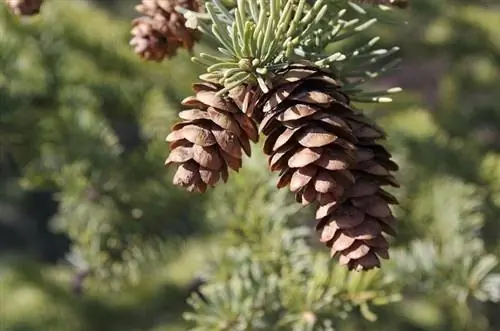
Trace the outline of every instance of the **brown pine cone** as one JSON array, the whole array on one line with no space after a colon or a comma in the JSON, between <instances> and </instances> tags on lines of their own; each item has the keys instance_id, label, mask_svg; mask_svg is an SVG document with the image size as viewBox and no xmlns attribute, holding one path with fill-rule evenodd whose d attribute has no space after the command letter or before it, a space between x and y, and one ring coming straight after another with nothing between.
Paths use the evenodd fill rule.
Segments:
<instances>
[{"instance_id":1,"label":"brown pine cone","mask_svg":"<svg viewBox=\"0 0 500 331\"><path fill-rule=\"evenodd\" d=\"M183 120L173 126L172 131L166 139L172 150L165 163L178 165L173 181L174 184L185 188L189 191L205 192L208 186L214 186L221 179L226 183L228 176L228 168L238 171L242 165L242 151L250 157L251 153L250 140L254 142L258 141L258 133L255 123L245 114L251 112L253 93L251 89L242 86L232 91L228 96L220 97L215 95L223 86L205 81L193 85L195 95L182 100L183 105L192 108L182 111L179 115Z\"/></svg>"},{"instance_id":2,"label":"brown pine cone","mask_svg":"<svg viewBox=\"0 0 500 331\"><path fill-rule=\"evenodd\" d=\"M134 47L134 50L142 59L159 62L166 58L171 57L176 55L178 48L182 45L177 41L168 42L165 36L157 30L155 28L155 21L148 17L140 17L132 21L133 26L132 31L133 37L129 43Z\"/></svg>"},{"instance_id":3,"label":"brown pine cone","mask_svg":"<svg viewBox=\"0 0 500 331\"><path fill-rule=\"evenodd\" d=\"M165 58L169 58L176 55L178 49L182 47L190 51L193 47L196 40L198 40L198 32L185 26L185 20L184 16L176 11L174 7L179 6L194 11L201 11L202 7L199 0L143 0L142 3L136 6L136 10L144 15L132 21L133 27L131 32L133 37L130 43L134 48L136 53L144 59L159 62Z\"/></svg>"},{"instance_id":4,"label":"brown pine cone","mask_svg":"<svg viewBox=\"0 0 500 331\"><path fill-rule=\"evenodd\" d=\"M376 140L386 137L384 132L360 112L350 107L348 97L339 91L339 86L331 74L322 71L309 64L298 63L290 66L277 74L273 81L273 88L261 97L255 111L260 124L259 130L265 134L264 152L269 156L269 165L272 171L280 171L279 188L289 185L297 200L304 205L316 202L320 205L315 216L318 222L316 228L321 234L321 241L331 248L332 256L340 256L340 264L347 265L348 269L366 270L381 266L379 258L388 258L388 244L382 233L394 235L396 221L388 205L397 203L396 199L380 187L384 185L399 186L390 171L397 170L398 166L390 160L391 156L382 145L377 144Z\"/></svg>"},{"instance_id":5,"label":"brown pine cone","mask_svg":"<svg viewBox=\"0 0 500 331\"><path fill-rule=\"evenodd\" d=\"M32 16L38 14L40 10L43 0L5 0L6 4L15 15L22 16Z\"/></svg>"}]
</instances>

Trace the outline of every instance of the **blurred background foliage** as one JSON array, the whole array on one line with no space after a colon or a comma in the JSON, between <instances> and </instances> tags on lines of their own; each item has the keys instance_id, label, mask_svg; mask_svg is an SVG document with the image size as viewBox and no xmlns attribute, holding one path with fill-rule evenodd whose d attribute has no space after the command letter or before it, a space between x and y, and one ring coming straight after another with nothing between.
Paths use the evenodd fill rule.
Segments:
<instances>
[{"instance_id":1,"label":"blurred background foliage","mask_svg":"<svg viewBox=\"0 0 500 331\"><path fill-rule=\"evenodd\" d=\"M175 331L188 329L191 321L198 321L199 330L292 330L287 322L307 325L293 330L333 330L429 330L500 331L500 277L496 259L500 256L500 33L500 5L494 1L462 0L412 0L410 10L398 13L397 25L383 24L367 33L381 35L386 45L400 45L404 61L400 67L375 83L378 87L399 85L406 89L393 103L364 107L389 133L388 145L402 168L398 176L403 186L394 192L402 201L396 212L401 221L391 259L380 271L349 275L327 261L327 256L300 226L311 225L311 212L290 203L290 195L273 188L274 177L264 171L264 159L257 147L240 174L233 173L229 183L203 196L187 194L171 185L171 173L162 166L168 152L164 139L180 108L179 101L187 95L201 69L190 62L187 52L161 64L140 62L128 45L130 22L136 0L79 1L48 0L39 17L18 20L0 6L0 272L0 331L52 331ZM185 302L199 277L210 277L203 293L217 303L212 310L197 296L191 297L192 308ZM273 323L280 309L285 309L289 319L279 328ZM241 299L253 309L233 305ZM248 293L261 293L247 303ZM234 316L230 325L219 323Z\"/></svg>"}]
</instances>

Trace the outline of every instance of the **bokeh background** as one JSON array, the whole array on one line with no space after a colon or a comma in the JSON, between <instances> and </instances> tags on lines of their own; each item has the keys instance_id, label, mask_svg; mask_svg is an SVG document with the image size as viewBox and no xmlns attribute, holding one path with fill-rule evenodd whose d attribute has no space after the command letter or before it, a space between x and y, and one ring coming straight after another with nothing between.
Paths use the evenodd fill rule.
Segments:
<instances>
[{"instance_id":1,"label":"bokeh background","mask_svg":"<svg viewBox=\"0 0 500 331\"><path fill-rule=\"evenodd\" d=\"M189 329L181 314L191 308L185 302L211 254L209 248L221 246L221 239L230 224L245 223L251 208L264 210L277 202L268 194L250 194L252 188L275 179L265 172L265 160L257 147L240 174L234 174L228 184L203 196L185 193L171 185L171 172L162 166L168 151L165 138L180 109L179 101L190 94L190 86L203 69L191 62L186 52L160 64L143 62L128 47L130 26L135 0L47 0L39 17L18 20L0 5L0 331L177 331ZM438 331L500 331L500 268L495 264L500 255L500 33L500 5L499 1L461 0L412 0L410 10L396 12L396 23L382 24L367 32L367 36L381 35L385 46L400 45L403 61L399 68L376 81L377 87L403 86L405 92L396 96L393 104L367 105L364 109L388 131L388 145L402 168L398 175L403 187L396 192L402 203L395 211L401 220L395 244L398 268L394 268L401 300L376 309L380 319L365 325L354 311L335 330ZM290 217L311 225L311 210L300 210ZM287 213L278 209L272 214L281 218ZM195 51L208 50L208 45L199 44Z\"/></svg>"}]
</instances>

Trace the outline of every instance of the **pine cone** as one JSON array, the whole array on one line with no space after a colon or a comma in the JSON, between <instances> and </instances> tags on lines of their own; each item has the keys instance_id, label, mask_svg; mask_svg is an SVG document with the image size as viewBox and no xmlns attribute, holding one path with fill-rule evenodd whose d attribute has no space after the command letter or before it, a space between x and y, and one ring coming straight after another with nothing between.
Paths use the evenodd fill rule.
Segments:
<instances>
[{"instance_id":1,"label":"pine cone","mask_svg":"<svg viewBox=\"0 0 500 331\"><path fill-rule=\"evenodd\" d=\"M166 139L172 150L165 163L178 165L173 181L174 184L185 188L189 191L205 192L208 186L214 186L221 178L226 183L228 176L228 168L238 171L242 165L242 149L249 157L251 153L250 140L255 142L259 139L255 123L245 114L251 112L253 93L252 89L242 86L231 91L229 95L223 98L215 95L223 86L205 81L193 85L195 95L182 100L182 104L193 109L182 111L179 115L182 121L174 125L171 132Z\"/></svg>"},{"instance_id":2,"label":"pine cone","mask_svg":"<svg viewBox=\"0 0 500 331\"><path fill-rule=\"evenodd\" d=\"M382 145L377 144L376 140L385 137L384 132L360 112L351 107L347 96L339 91L339 85L331 75L307 64L295 64L277 73L271 90L261 97L256 108L256 117L260 124L259 130L265 134L264 152L269 156L269 165L272 171L280 171L279 188L289 185L291 191L295 192L296 200L304 205L315 202L320 205L315 216L318 222L316 228L321 234L321 241L331 248L332 257L339 256L341 264L351 269L366 270L380 266L379 257L388 258L388 243L382 233L395 235L395 220L388 205L397 203L396 199L380 187L384 185L399 186L390 172L397 170L398 166L390 160L391 156Z\"/></svg>"},{"instance_id":3,"label":"pine cone","mask_svg":"<svg viewBox=\"0 0 500 331\"><path fill-rule=\"evenodd\" d=\"M15 15L22 16L32 16L38 14L40 10L43 0L5 0L6 4Z\"/></svg>"},{"instance_id":4,"label":"pine cone","mask_svg":"<svg viewBox=\"0 0 500 331\"><path fill-rule=\"evenodd\" d=\"M135 9L144 15L132 21L133 27L131 32L133 37L130 43L137 54L146 60L159 61L176 55L178 49L182 47L190 51L193 47L195 42L198 38L197 32L185 26L185 19L182 14L178 13L174 7L179 6L194 11L199 11L203 8L198 0L144 0Z\"/></svg>"},{"instance_id":5,"label":"pine cone","mask_svg":"<svg viewBox=\"0 0 500 331\"><path fill-rule=\"evenodd\" d=\"M142 59L159 62L166 58L171 57L176 55L178 49L181 45L181 43L175 40L167 41L166 37L155 28L155 22L152 18L146 17L140 17L132 21L133 26L132 31L133 37L129 43L134 47L134 50Z\"/></svg>"}]
</instances>

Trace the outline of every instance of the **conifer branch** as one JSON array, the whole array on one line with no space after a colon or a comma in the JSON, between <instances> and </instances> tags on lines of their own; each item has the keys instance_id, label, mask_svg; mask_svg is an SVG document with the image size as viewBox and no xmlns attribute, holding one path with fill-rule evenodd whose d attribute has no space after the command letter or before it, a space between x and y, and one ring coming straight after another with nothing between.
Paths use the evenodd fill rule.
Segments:
<instances>
[{"instance_id":1,"label":"conifer branch","mask_svg":"<svg viewBox=\"0 0 500 331\"><path fill-rule=\"evenodd\" d=\"M313 6L309 6L305 0L274 0L270 1L256 0L243 1L239 0L236 8L230 11L224 8L219 1L209 1L205 4L209 21L194 13L183 12L189 17L196 17L196 23L200 31L220 43L217 55L201 54L192 60L207 67L207 72L211 74L211 79L226 87L217 93L222 94L236 86L243 84L256 84L266 80L269 66L282 63L290 56L301 40L308 39L312 36L317 26L327 11L327 6L323 4L323 0L317 1Z\"/></svg>"}]
</instances>

